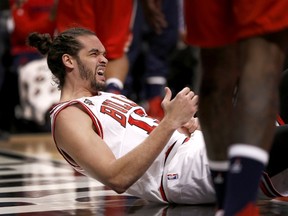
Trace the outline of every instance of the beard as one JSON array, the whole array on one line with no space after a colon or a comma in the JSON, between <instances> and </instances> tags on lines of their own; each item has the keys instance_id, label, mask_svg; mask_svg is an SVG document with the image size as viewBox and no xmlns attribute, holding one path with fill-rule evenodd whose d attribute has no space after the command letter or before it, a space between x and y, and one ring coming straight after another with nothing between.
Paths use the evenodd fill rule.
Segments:
<instances>
[{"instance_id":1,"label":"beard","mask_svg":"<svg viewBox=\"0 0 288 216\"><path fill-rule=\"evenodd\" d=\"M93 91L101 91L105 89L105 83L101 82L99 82L94 78L96 77L93 71L84 65L82 61L79 59L77 59L77 61L79 69L80 77L85 80L90 80L90 87L92 90Z\"/></svg>"}]
</instances>

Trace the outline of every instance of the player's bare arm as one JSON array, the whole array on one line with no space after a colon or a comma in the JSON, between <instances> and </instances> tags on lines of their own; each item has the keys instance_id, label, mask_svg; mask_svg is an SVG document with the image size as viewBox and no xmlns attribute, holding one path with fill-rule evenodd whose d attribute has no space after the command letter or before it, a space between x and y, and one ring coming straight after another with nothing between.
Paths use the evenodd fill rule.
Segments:
<instances>
[{"instance_id":1,"label":"player's bare arm","mask_svg":"<svg viewBox=\"0 0 288 216\"><path fill-rule=\"evenodd\" d=\"M118 159L115 158L112 152L107 145L94 131L92 121L88 115L81 109L77 106L71 106L61 111L56 120L56 126L55 135L58 146L67 153L91 176L119 193L124 192L144 174L151 164L162 150L175 130L188 121L194 115L195 111L194 105L197 99L194 94L189 88L185 88L171 101L171 91L166 88L166 95L163 102L166 114L159 126L152 131L148 138L143 141L143 143L124 156Z\"/></svg>"}]
</instances>

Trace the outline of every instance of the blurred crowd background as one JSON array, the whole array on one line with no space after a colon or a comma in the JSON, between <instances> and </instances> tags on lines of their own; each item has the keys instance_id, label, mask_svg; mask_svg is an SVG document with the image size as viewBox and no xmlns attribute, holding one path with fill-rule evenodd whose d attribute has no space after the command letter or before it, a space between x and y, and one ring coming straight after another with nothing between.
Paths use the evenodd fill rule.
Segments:
<instances>
[{"instance_id":1,"label":"blurred crowd background","mask_svg":"<svg viewBox=\"0 0 288 216\"><path fill-rule=\"evenodd\" d=\"M50 132L49 109L58 101L60 93L46 64L45 57L26 45L26 38L32 32L48 33L52 36L74 25L88 27L99 35L110 55L115 52L110 50L110 41L105 39L112 37L115 43L127 26L129 33L125 48L120 54L108 56L111 67L107 72L107 91L123 94L145 107L148 114L161 120L163 113L161 105L165 86L169 86L174 94L187 85L197 92L197 81L200 75L199 48L190 46L185 43L185 26L183 10L183 0L168 0L162 1L161 9L165 27L157 31L151 22L150 15L140 0L113 0L105 1L108 6L104 6L103 0L0 0L0 123L0 139L8 139L10 134L21 133L35 133ZM280 86L281 105L279 113L284 121L288 122L287 106L288 84L287 72L283 70L283 79ZM116 31L116 35L102 34L110 31L108 29Z\"/></svg>"}]
</instances>

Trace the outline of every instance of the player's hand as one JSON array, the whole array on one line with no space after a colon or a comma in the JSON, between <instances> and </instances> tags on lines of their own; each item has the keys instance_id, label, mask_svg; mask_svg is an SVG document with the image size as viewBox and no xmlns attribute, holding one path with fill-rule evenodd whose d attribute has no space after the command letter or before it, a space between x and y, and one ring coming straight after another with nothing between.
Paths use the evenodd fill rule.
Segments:
<instances>
[{"instance_id":1,"label":"player's hand","mask_svg":"<svg viewBox=\"0 0 288 216\"><path fill-rule=\"evenodd\" d=\"M190 120L177 130L179 131L179 132L184 134L188 136L189 136L196 130L201 130L200 123L199 124L199 119L196 117L192 117Z\"/></svg>"},{"instance_id":2,"label":"player's hand","mask_svg":"<svg viewBox=\"0 0 288 216\"><path fill-rule=\"evenodd\" d=\"M197 111L198 97L196 94L187 87L183 88L171 101L172 95L171 91L167 86L165 89L165 96L162 102L162 106L165 113L165 115L162 121L165 119L173 128L177 129L183 126L190 121Z\"/></svg>"}]
</instances>

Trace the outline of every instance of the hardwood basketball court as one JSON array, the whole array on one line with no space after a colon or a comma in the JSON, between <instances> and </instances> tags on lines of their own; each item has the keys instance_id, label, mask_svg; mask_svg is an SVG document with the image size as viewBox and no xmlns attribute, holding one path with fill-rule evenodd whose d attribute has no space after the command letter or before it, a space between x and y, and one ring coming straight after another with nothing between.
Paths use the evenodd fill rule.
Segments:
<instances>
[{"instance_id":1,"label":"hardwood basketball court","mask_svg":"<svg viewBox=\"0 0 288 216\"><path fill-rule=\"evenodd\" d=\"M11 136L8 141L0 141L0 215L19 216L66 216L71 215L88 216L92 215L111 216L141 215L150 216L167 215L172 216L177 215L188 216L214 216L214 205L173 205L169 206L150 203L127 194L123 194L119 195L105 187L97 181L76 173L62 158L55 147L50 134L20 134ZM288 216L288 202L264 200L259 200L258 204L262 215L267 216Z\"/></svg>"}]
</instances>

